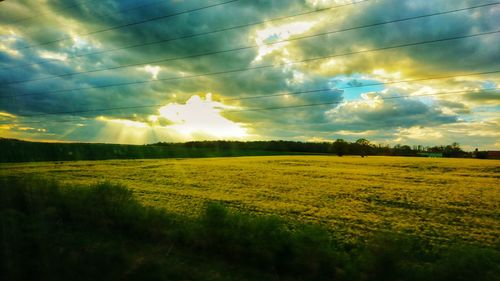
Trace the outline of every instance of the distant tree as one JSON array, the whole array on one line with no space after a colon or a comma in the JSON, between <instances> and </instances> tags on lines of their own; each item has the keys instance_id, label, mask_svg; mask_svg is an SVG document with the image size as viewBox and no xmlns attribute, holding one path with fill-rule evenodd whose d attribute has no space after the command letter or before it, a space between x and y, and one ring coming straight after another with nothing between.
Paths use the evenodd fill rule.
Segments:
<instances>
[{"instance_id":1,"label":"distant tree","mask_svg":"<svg viewBox=\"0 0 500 281\"><path fill-rule=\"evenodd\" d=\"M332 145L332 149L334 153L335 153L339 156L342 156L346 154L348 146L348 144L345 140L341 139L337 139Z\"/></svg>"},{"instance_id":2,"label":"distant tree","mask_svg":"<svg viewBox=\"0 0 500 281\"><path fill-rule=\"evenodd\" d=\"M361 139L356 140L356 143L360 145L366 146L370 146L371 144L369 140L368 142L368 140L364 138L359 138Z\"/></svg>"},{"instance_id":3,"label":"distant tree","mask_svg":"<svg viewBox=\"0 0 500 281\"><path fill-rule=\"evenodd\" d=\"M428 147L427 149L427 152L436 153L443 153L445 148L442 146L436 146L432 147Z\"/></svg>"},{"instance_id":4,"label":"distant tree","mask_svg":"<svg viewBox=\"0 0 500 281\"><path fill-rule=\"evenodd\" d=\"M394 155L405 156L409 156L416 155L417 152L413 150L412 149L411 147L407 145L402 145L398 144L393 147L393 150L392 154Z\"/></svg>"},{"instance_id":5,"label":"distant tree","mask_svg":"<svg viewBox=\"0 0 500 281\"><path fill-rule=\"evenodd\" d=\"M362 157L364 157L371 153L372 148L372 144L366 139L364 138L360 138L354 143L355 153L359 154Z\"/></svg>"},{"instance_id":6,"label":"distant tree","mask_svg":"<svg viewBox=\"0 0 500 281\"><path fill-rule=\"evenodd\" d=\"M488 152L486 151L478 151L475 153L475 157L479 159L487 159L488 157Z\"/></svg>"},{"instance_id":7,"label":"distant tree","mask_svg":"<svg viewBox=\"0 0 500 281\"><path fill-rule=\"evenodd\" d=\"M465 153L461 148L459 144L460 143L455 142L450 145L445 146L444 148L443 155L445 157L462 157L466 154Z\"/></svg>"}]
</instances>

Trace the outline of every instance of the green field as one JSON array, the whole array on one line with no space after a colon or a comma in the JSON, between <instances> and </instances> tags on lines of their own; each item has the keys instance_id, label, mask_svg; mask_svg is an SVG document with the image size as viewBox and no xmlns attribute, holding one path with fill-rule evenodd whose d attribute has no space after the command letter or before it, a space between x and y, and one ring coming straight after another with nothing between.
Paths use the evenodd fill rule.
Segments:
<instances>
[{"instance_id":1,"label":"green field","mask_svg":"<svg viewBox=\"0 0 500 281\"><path fill-rule=\"evenodd\" d=\"M346 239L358 237L375 232L394 231L411 235L416 235L438 244L460 241L500 248L500 161L492 160L385 157L284 156L188 159L80 161L76 162L47 162L0 165L0 175L34 175L54 178L65 183L90 184L102 181L123 184L133 190L135 196L144 204L164 208L179 214L196 216L207 201L219 201L234 209L253 213L278 215L288 220L318 223L343 234Z\"/></svg>"}]
</instances>

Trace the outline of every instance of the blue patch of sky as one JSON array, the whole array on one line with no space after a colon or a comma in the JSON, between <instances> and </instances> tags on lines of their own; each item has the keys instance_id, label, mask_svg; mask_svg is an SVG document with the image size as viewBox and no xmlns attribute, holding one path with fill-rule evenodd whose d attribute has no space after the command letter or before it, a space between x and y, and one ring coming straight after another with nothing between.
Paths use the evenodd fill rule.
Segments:
<instances>
[{"instance_id":1,"label":"blue patch of sky","mask_svg":"<svg viewBox=\"0 0 500 281\"><path fill-rule=\"evenodd\" d=\"M492 81L486 81L482 83L481 88L485 90L492 90L497 89L498 85L494 82Z\"/></svg>"},{"instance_id":2,"label":"blue patch of sky","mask_svg":"<svg viewBox=\"0 0 500 281\"><path fill-rule=\"evenodd\" d=\"M374 85L382 82L377 80L371 79L365 79L362 75L358 74L348 76L344 75L340 75L332 77L329 81L329 87L342 89L344 92L343 96L346 101L350 101L359 99L363 93L373 92L377 92L382 91L386 87L383 85Z\"/></svg>"},{"instance_id":3,"label":"blue patch of sky","mask_svg":"<svg viewBox=\"0 0 500 281\"><path fill-rule=\"evenodd\" d=\"M435 97L431 96L423 96L419 97L411 97L408 99L417 99L421 102L428 106L432 106L437 103L436 102Z\"/></svg>"},{"instance_id":4,"label":"blue patch of sky","mask_svg":"<svg viewBox=\"0 0 500 281\"><path fill-rule=\"evenodd\" d=\"M481 105L483 106L478 106L474 108L473 107L473 112L478 113L498 113L496 112L500 111L500 105Z\"/></svg>"},{"instance_id":5,"label":"blue patch of sky","mask_svg":"<svg viewBox=\"0 0 500 281\"><path fill-rule=\"evenodd\" d=\"M500 105L481 105L483 106L478 106L471 109L472 113L464 116L461 116L464 120L469 121L479 121L484 120L485 116L489 116L493 117L497 115L500 110Z\"/></svg>"},{"instance_id":6,"label":"blue patch of sky","mask_svg":"<svg viewBox=\"0 0 500 281\"><path fill-rule=\"evenodd\" d=\"M277 41L281 38L276 34L273 34L271 35L266 38L265 37L264 43L269 44Z\"/></svg>"},{"instance_id":7,"label":"blue patch of sky","mask_svg":"<svg viewBox=\"0 0 500 281\"><path fill-rule=\"evenodd\" d=\"M473 116L469 114L470 115L461 115L459 116L460 120L466 121L467 122L471 122L476 121L479 119L477 118L476 118Z\"/></svg>"}]
</instances>

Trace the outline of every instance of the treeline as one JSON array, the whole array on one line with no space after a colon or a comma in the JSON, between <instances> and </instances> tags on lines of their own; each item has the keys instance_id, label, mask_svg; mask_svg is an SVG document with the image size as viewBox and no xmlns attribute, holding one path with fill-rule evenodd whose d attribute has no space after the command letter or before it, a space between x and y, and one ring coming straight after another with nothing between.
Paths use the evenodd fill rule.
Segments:
<instances>
[{"instance_id":1,"label":"treeline","mask_svg":"<svg viewBox=\"0 0 500 281\"><path fill-rule=\"evenodd\" d=\"M247 281L266 280L296 280L409 281L473 280L482 281L497 280L500 273L498 249L456 241L437 246L424 238L385 231L383 235L367 235L358 239L344 237L332 229L298 223L293 225L276 217L258 216L232 211L217 203L211 203L199 217L190 218L141 205L126 187L110 183L102 183L89 186L60 186L57 182L40 179L0 177L0 274L3 280L45 280L49 281L68 280L210 280L214 281L235 280Z\"/></svg>"},{"instance_id":2,"label":"treeline","mask_svg":"<svg viewBox=\"0 0 500 281\"><path fill-rule=\"evenodd\" d=\"M220 157L237 156L249 156L295 154L329 154L341 156L346 155L358 155L362 156L375 155L408 156L455 157L471 157L472 153L464 152L457 143L451 145L430 147L398 145L392 147L387 145L376 145L365 139L359 139L353 143L340 139L333 142L308 142L286 141L250 141L246 142L236 141L200 141L181 143L168 143L162 142L154 144L142 145L101 144L93 143L56 143L34 142L0 138L0 162L62 161L86 160L125 159L158 158Z\"/></svg>"},{"instance_id":3,"label":"treeline","mask_svg":"<svg viewBox=\"0 0 500 281\"><path fill-rule=\"evenodd\" d=\"M377 145L364 138L360 138L354 142L349 142L342 139L338 139L332 142L309 142L287 141L280 140L278 141L249 141L245 142L237 141L200 141L181 143L157 143L152 146L158 146L173 147L180 146L188 148L196 148L209 149L213 151L263 151L286 152L305 153L332 154L340 156L349 155L358 155L362 156L375 155L398 156L443 157L472 157L473 153L464 151L457 142L450 145L438 146L425 146L420 145L412 146L398 144L392 147L388 145Z\"/></svg>"},{"instance_id":4,"label":"treeline","mask_svg":"<svg viewBox=\"0 0 500 281\"><path fill-rule=\"evenodd\" d=\"M95 143L56 143L32 142L13 139L4 139L0 138L0 162L21 162L44 161L63 161L86 160L127 159L180 158L205 157L219 157L261 155L289 154L289 153L266 151L268 150L227 150L217 147L207 147L202 145L198 146L190 144L181 143L140 145L105 144Z\"/></svg>"}]
</instances>

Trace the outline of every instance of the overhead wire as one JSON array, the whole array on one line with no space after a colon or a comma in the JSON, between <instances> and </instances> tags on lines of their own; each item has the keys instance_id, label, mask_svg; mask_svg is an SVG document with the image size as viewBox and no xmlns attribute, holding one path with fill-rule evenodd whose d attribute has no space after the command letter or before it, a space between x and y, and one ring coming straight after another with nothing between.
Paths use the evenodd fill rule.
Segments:
<instances>
[{"instance_id":1,"label":"overhead wire","mask_svg":"<svg viewBox=\"0 0 500 281\"><path fill-rule=\"evenodd\" d=\"M212 4L196 8L173 13L161 16L158 16L134 22L124 24L116 26L113 26L84 33L75 34L75 36L84 36L93 35L104 32L123 28L142 24L167 18L189 13L211 8L220 6L236 2L241 0L226 0L226 1L214 4ZM65 37L58 39L49 41L37 44L25 46L11 50L17 51L34 48L35 47L43 46L60 42L72 39L71 37Z\"/></svg>"},{"instance_id":2,"label":"overhead wire","mask_svg":"<svg viewBox=\"0 0 500 281\"><path fill-rule=\"evenodd\" d=\"M129 82L125 82L76 88L48 91L36 93L24 94L13 96L0 96L0 99L27 96L43 95L51 93L59 93L77 91L83 91L93 89L98 89L121 86L126 86L150 83L187 79L235 73L253 70L259 70L282 66L287 66L332 58L374 52L375 52L408 47L442 42L469 38L500 33L500 29L495 31L492 31L472 34L424 41L403 44L370 49L330 55L316 57L276 64L270 64L244 68L229 70L210 72L199 74L172 77L146 80Z\"/></svg>"},{"instance_id":3,"label":"overhead wire","mask_svg":"<svg viewBox=\"0 0 500 281\"><path fill-rule=\"evenodd\" d=\"M355 88L360 88L378 86L393 84L434 80L473 76L489 74L500 73L500 69L495 71L480 72L457 75L452 75L436 77L432 77L402 80L376 83L370 83L359 85L355 85L340 87L323 88L300 91L277 94L265 95L246 97L225 99L221 99L222 102L227 101L246 100L250 99L265 98L284 96L289 96L310 93L343 90ZM92 109L72 111L66 111L31 114L19 114L18 117L37 117L49 115L72 114L80 113L97 112L108 111L112 110L135 109L163 106L165 104L155 104L153 105L127 106L123 107L110 107L98 109Z\"/></svg>"},{"instance_id":4,"label":"overhead wire","mask_svg":"<svg viewBox=\"0 0 500 281\"><path fill-rule=\"evenodd\" d=\"M336 54L320 57L310 58L302 60L278 64L265 65L249 68L230 70L187 76L148 80L97 86L98 87L90 87L43 92L42 94L102 88L147 83L152 82L174 80L216 75L230 73L288 65L313 61L329 58L399 48L468 38L499 33L500 30L480 33L416 42L399 45L391 46L340 54ZM296 95L306 93L337 90L359 87L365 87L398 83L450 78L478 75L498 73L500 70L480 72L459 75L454 75L412 79L385 82L364 84L359 86L351 86L323 89L317 89L304 91L247 97L222 99L224 101L241 100L263 98L291 95ZM33 114L17 115L17 117L24 118L85 113L114 110L134 109L161 106L164 105L151 105L120 107L116 107L58 112ZM339 104L344 101L329 102L286 106L282 106L262 108L249 108L238 110L225 110L222 112L234 112L261 111L285 109ZM500 4L500 3L489 3L482 5L426 15L417 16L406 19L400 19L387 22L371 24L374 26L413 19L445 14L460 11ZM465 91L456 91L417 95L409 95L385 97L378 98L382 100L444 95L457 93L476 92L476 91L467 90ZM331 31L313 35L314 36L320 36L332 33L336 33L354 29L365 28L369 25L360 27L354 27L344 30ZM48 121L37 121L33 122L0 123L1 124L15 124L44 123ZM0 98L4 98L37 95L42 95L38 93L36 94L30 94L6 96ZM309 38L309 36L302 36L289 39L284 41L291 41ZM498 87L494 89L485 89L481 91L497 91ZM169 60L185 59L186 57L180 58L170 58ZM68 122L80 122L81 120L71 120ZM227 52L235 50L221 50L220 52ZM273 42L268 44L276 44L281 42ZM73 75L78 73L72 73L64 75ZM49 122L58 121L56 120L50 120ZM238 1L234 0L226 3ZM103 68L101 71L108 70Z\"/></svg>"},{"instance_id":5,"label":"overhead wire","mask_svg":"<svg viewBox=\"0 0 500 281\"><path fill-rule=\"evenodd\" d=\"M154 45L179 40L186 39L228 31L243 28L249 27L262 24L291 18L301 16L307 15L315 13L324 12L330 10L363 3L367 2L372 0L362 0L360 1L347 3L304 12L258 21L250 23L227 27L210 31L198 33L182 35L177 37L167 38L162 39L150 42L135 44L93 52L92 52L65 57L68 59L77 58L107 53L121 50L130 49L146 46ZM23 67L43 64L58 61L57 59L49 59L43 61L6 67L0 69L7 69Z\"/></svg>"},{"instance_id":6,"label":"overhead wire","mask_svg":"<svg viewBox=\"0 0 500 281\"><path fill-rule=\"evenodd\" d=\"M307 104L296 105L282 106L271 107L257 108L251 108L232 110L223 110L222 113L235 113L239 112L260 111L265 111L287 109L301 108L330 105L341 104L345 101L336 101L332 102L327 102ZM451 94L470 93L477 93L477 90L460 90L458 91L449 91L434 93L427 94L409 95L404 95L384 97L379 97L378 100L389 100L405 98L425 97L447 95ZM18 122L0 123L1 124L13 124L15 125L24 124L51 123L53 122L57 123L62 122L82 122L88 120L96 120L94 119L90 119L81 115L80 119L64 120L34 121L24 121ZM123 109L135 109L140 108L151 107L153 106L135 106L133 107L121 107L114 108L114 110ZM126 119L132 119L137 117L135 116L123 116L121 117L115 117L113 118ZM485 89L481 90L482 92L495 91L500 90L498 87L494 89ZM16 117L28 117L19 115ZM46 114L49 115L58 115L56 114Z\"/></svg>"},{"instance_id":7,"label":"overhead wire","mask_svg":"<svg viewBox=\"0 0 500 281\"><path fill-rule=\"evenodd\" d=\"M67 6L65 6L59 9L52 10L51 12L43 13L32 15L28 17L23 18L14 20L15 21L4 23L7 25L17 24L17 23L33 19L38 18L44 17L48 15L53 15L53 13L68 10L72 8L79 7L87 2L98 1L103 1L101 0L83 0ZM125 12L133 10L142 9L142 8L158 4L164 2L164 0L158 0L160 1L156 1L136 6L134 6L130 7L116 11L114 11L114 13L119 12Z\"/></svg>"},{"instance_id":8,"label":"overhead wire","mask_svg":"<svg viewBox=\"0 0 500 281\"><path fill-rule=\"evenodd\" d=\"M421 78L408 79L402 80L383 82L366 83L366 84L332 88L323 88L311 90L300 91L285 93L264 95L248 96L246 97L221 99L221 101L229 101L244 100L266 98L285 96L298 95L306 93L326 91L337 90L344 90L354 88L371 87L376 86L380 86L394 84L425 81L443 79L448 79L453 78L474 76L490 74L500 73L500 70L493 70L495 71L490 71L470 73L455 75L437 76Z\"/></svg>"},{"instance_id":9,"label":"overhead wire","mask_svg":"<svg viewBox=\"0 0 500 281\"><path fill-rule=\"evenodd\" d=\"M123 65L90 70L53 75L45 77L1 83L4 85L10 85L26 83L46 80L70 76L73 77L79 75L99 72L139 66L151 64L156 64L180 60L196 58L213 55L245 50L258 48L264 46L270 46L280 44L285 42L289 42L329 35L344 32L390 24L436 16L459 12L474 9L487 7L500 4L500 2L496 3L492 3L445 11L410 17L399 19L391 20L358 26L340 29L291 38L268 43L258 44L209 52L185 56L171 58L159 59L137 63L127 64Z\"/></svg>"},{"instance_id":10,"label":"overhead wire","mask_svg":"<svg viewBox=\"0 0 500 281\"><path fill-rule=\"evenodd\" d=\"M264 108L252 108L237 110L227 110L223 112L235 112L258 111L263 111L283 109L299 108L308 107L327 105L331 105L340 104L344 101L336 101L334 102L328 102L308 104L297 105L285 106L270 107ZM469 92L472 93L477 91L469 90L462 90L458 91L454 91L435 93L429 94L409 95L405 95L385 97L380 97L379 100L388 100L404 98L422 97L435 96L445 95L452 94L465 93ZM500 89L495 87L495 89L483 90L484 91L492 91Z\"/></svg>"}]
</instances>

